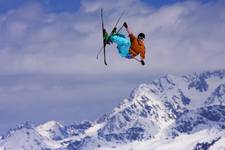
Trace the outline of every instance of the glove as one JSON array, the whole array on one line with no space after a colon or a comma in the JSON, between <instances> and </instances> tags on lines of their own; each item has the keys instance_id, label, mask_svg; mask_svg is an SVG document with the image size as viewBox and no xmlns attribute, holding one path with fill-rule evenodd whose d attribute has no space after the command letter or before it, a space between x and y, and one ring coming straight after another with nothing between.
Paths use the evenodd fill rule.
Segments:
<instances>
[{"instance_id":1,"label":"glove","mask_svg":"<svg viewBox=\"0 0 225 150\"><path fill-rule=\"evenodd\" d=\"M123 26L126 28L128 28L128 26L126 22L124 22Z\"/></svg>"},{"instance_id":2,"label":"glove","mask_svg":"<svg viewBox=\"0 0 225 150\"><path fill-rule=\"evenodd\" d=\"M140 61L143 66L145 65L145 64L144 60L142 60Z\"/></svg>"}]
</instances>

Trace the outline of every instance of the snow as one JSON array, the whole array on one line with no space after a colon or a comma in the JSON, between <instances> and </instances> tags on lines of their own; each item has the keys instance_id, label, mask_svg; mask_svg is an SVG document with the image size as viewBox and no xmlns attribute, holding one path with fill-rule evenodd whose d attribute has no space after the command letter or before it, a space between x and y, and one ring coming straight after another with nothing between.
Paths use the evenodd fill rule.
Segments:
<instances>
[{"instance_id":1,"label":"snow","mask_svg":"<svg viewBox=\"0 0 225 150\"><path fill-rule=\"evenodd\" d=\"M64 138L64 135L60 129L61 128L63 128L63 126L59 123L55 121L50 121L46 123L38 126L37 128L36 126L36 131L43 136L48 138L49 139Z\"/></svg>"},{"instance_id":2,"label":"snow","mask_svg":"<svg viewBox=\"0 0 225 150\"><path fill-rule=\"evenodd\" d=\"M183 150L194 149L194 147L198 142L203 141L209 141L214 138L217 137L224 136L224 132L222 133L221 133L216 129L212 128L214 129L206 129L195 133L190 135L186 134L183 134L176 138L172 140L160 139L149 140L137 142L133 142L128 144L121 145L117 145L119 146L113 148L107 147L102 147L95 150L168 150L172 149L177 150ZM225 137L223 137L223 139L217 142L210 150L217 150L221 149L225 147L224 143L225 139Z\"/></svg>"},{"instance_id":3,"label":"snow","mask_svg":"<svg viewBox=\"0 0 225 150\"><path fill-rule=\"evenodd\" d=\"M221 137L223 138L221 139L217 142L211 147L210 146L209 150L224 150L225 148L225 137Z\"/></svg>"},{"instance_id":4,"label":"snow","mask_svg":"<svg viewBox=\"0 0 225 150\"><path fill-rule=\"evenodd\" d=\"M2 143L0 143L0 147L1 147L4 149L11 150L15 150L15 148L18 150L30 149L41 150L43 149L58 148L62 146L56 142L49 140L43 137L39 134L33 129L28 129L24 128L19 130L18 130L7 136L5 140L4 139Z\"/></svg>"},{"instance_id":5,"label":"snow","mask_svg":"<svg viewBox=\"0 0 225 150\"><path fill-rule=\"evenodd\" d=\"M209 86L207 91L205 92L201 92L197 91L194 89L193 88L188 91L186 90L187 91L186 94L189 95L189 98L192 99L193 102L191 104L189 108L195 109L196 108L203 106L205 101L206 101L208 97L210 97L212 93L215 89L216 88L222 83L225 83L225 78L223 79L213 78L209 78L211 79L206 80Z\"/></svg>"},{"instance_id":6,"label":"snow","mask_svg":"<svg viewBox=\"0 0 225 150\"><path fill-rule=\"evenodd\" d=\"M81 139L86 137L89 136L93 136L97 135L97 131L104 126L104 123L100 123L102 124L96 124L86 130L85 133L77 136L72 136L59 141L59 143L66 143L70 141L77 141L81 140ZM63 145L67 145L69 144L65 144Z\"/></svg>"},{"instance_id":7,"label":"snow","mask_svg":"<svg viewBox=\"0 0 225 150\"><path fill-rule=\"evenodd\" d=\"M85 135L88 136L93 136L97 134L97 131L105 125L104 123L100 123L102 124L97 124L92 127L91 127L85 131Z\"/></svg>"},{"instance_id":8,"label":"snow","mask_svg":"<svg viewBox=\"0 0 225 150\"><path fill-rule=\"evenodd\" d=\"M95 122L78 124L78 128L72 125L67 128L55 121L49 121L34 128L28 124L20 127L14 130L10 130L9 134L0 140L0 150L6 149L9 150L36 149L34 150L49 149L54 150L58 149L69 150L69 146L76 147L73 149L82 150L160 150L168 149L185 150L192 149L203 146L208 146L209 150L225 150L225 109L224 111L225 100L223 100L225 96L224 88L225 80L225 70L215 72L207 72L199 74L188 75L180 77L169 75L163 77L155 80L148 84L142 84L133 90L129 97L125 99L108 115L99 123ZM219 94L215 94L215 90L222 86L221 90L217 90ZM209 105L206 103L208 99L212 100ZM73 132L68 132L71 128Z\"/></svg>"}]
</instances>

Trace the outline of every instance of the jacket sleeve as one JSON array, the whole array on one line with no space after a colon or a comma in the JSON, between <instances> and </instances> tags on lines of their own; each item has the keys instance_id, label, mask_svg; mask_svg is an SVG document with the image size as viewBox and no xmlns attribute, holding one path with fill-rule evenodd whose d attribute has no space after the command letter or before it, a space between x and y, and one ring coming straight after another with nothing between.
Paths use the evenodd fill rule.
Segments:
<instances>
[{"instance_id":1,"label":"jacket sleeve","mask_svg":"<svg viewBox=\"0 0 225 150\"><path fill-rule=\"evenodd\" d=\"M140 55L141 59L145 59L145 45L144 48L140 51Z\"/></svg>"},{"instance_id":2,"label":"jacket sleeve","mask_svg":"<svg viewBox=\"0 0 225 150\"><path fill-rule=\"evenodd\" d=\"M131 34L129 34L130 39L132 42L135 38L136 40L136 38L132 32Z\"/></svg>"}]
</instances>

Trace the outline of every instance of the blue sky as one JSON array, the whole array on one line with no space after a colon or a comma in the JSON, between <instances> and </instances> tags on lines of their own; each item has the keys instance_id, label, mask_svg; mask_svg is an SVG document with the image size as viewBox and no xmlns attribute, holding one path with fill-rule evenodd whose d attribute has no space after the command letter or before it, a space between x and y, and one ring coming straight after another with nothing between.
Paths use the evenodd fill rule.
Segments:
<instances>
[{"instance_id":1,"label":"blue sky","mask_svg":"<svg viewBox=\"0 0 225 150\"><path fill-rule=\"evenodd\" d=\"M79 8L80 4L80 0L36 0L32 0L33 2L37 2L44 6L45 7L47 11L52 12L56 12L71 11L69 12L77 11ZM27 3L31 1L29 0L1 0L0 3L0 12L5 12L9 10L14 9L21 6L22 5Z\"/></svg>"},{"instance_id":2,"label":"blue sky","mask_svg":"<svg viewBox=\"0 0 225 150\"><path fill-rule=\"evenodd\" d=\"M40 3L49 11L54 12L72 11L77 11L78 8L79 10L80 4L80 0L39 0L36 1ZM0 12L5 12L11 9L14 9L30 1L26 0L1 0L0 3ZM147 3L155 6L158 7L162 5L174 3L178 1L180 0L166 0L168 1L162 0L151 0L149 3L149 0L142 0Z\"/></svg>"},{"instance_id":3,"label":"blue sky","mask_svg":"<svg viewBox=\"0 0 225 150\"><path fill-rule=\"evenodd\" d=\"M0 98L0 134L4 133L9 129L26 120L36 124L42 123L49 120L54 120L67 124L83 120L94 120L101 115L105 113L109 113L120 101L129 96L130 92L141 83L148 83L154 79L166 74L172 74L177 75L199 71L207 70L224 69L225 48L225 12L224 8L225 4L224 0L216 0L212 1L206 0L190 0L186 1L170 0L155 0L151 1L143 0L125 0L127 1L115 0L114 4L104 0L42 0L38 1L30 0L0 0ZM127 60L120 57L117 53L115 44L107 48L108 67L104 66L101 55L100 60L96 60L96 55L102 45L101 28L99 13L100 7L104 8L105 25L108 30L111 29L117 17L123 10L127 10L126 13L119 26L126 20L134 34L141 32L146 33L146 38L145 43L147 48L146 61L146 66L142 66L134 61ZM121 32L126 35L125 29Z\"/></svg>"},{"instance_id":4,"label":"blue sky","mask_svg":"<svg viewBox=\"0 0 225 150\"><path fill-rule=\"evenodd\" d=\"M47 11L54 12L72 12L77 11L80 7L81 0L37 0L35 1L41 4L45 7ZM0 3L0 12L5 12L11 9L14 9L30 1L28 0L1 0ZM170 5L179 2L184 2L184 0L142 0L142 2L143 2L154 7L156 7L158 8L165 5ZM201 2L205 3L211 1L209 0L201 0ZM36 0L31 0L34 1Z\"/></svg>"}]
</instances>

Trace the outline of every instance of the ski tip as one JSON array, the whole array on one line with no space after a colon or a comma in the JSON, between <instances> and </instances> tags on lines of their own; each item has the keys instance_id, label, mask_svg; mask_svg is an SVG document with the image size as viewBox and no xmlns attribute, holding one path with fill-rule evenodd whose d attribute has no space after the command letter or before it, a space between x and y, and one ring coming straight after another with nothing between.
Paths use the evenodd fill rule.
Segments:
<instances>
[{"instance_id":1,"label":"ski tip","mask_svg":"<svg viewBox=\"0 0 225 150\"><path fill-rule=\"evenodd\" d=\"M107 67L107 62L105 61L104 62L104 63Z\"/></svg>"}]
</instances>

